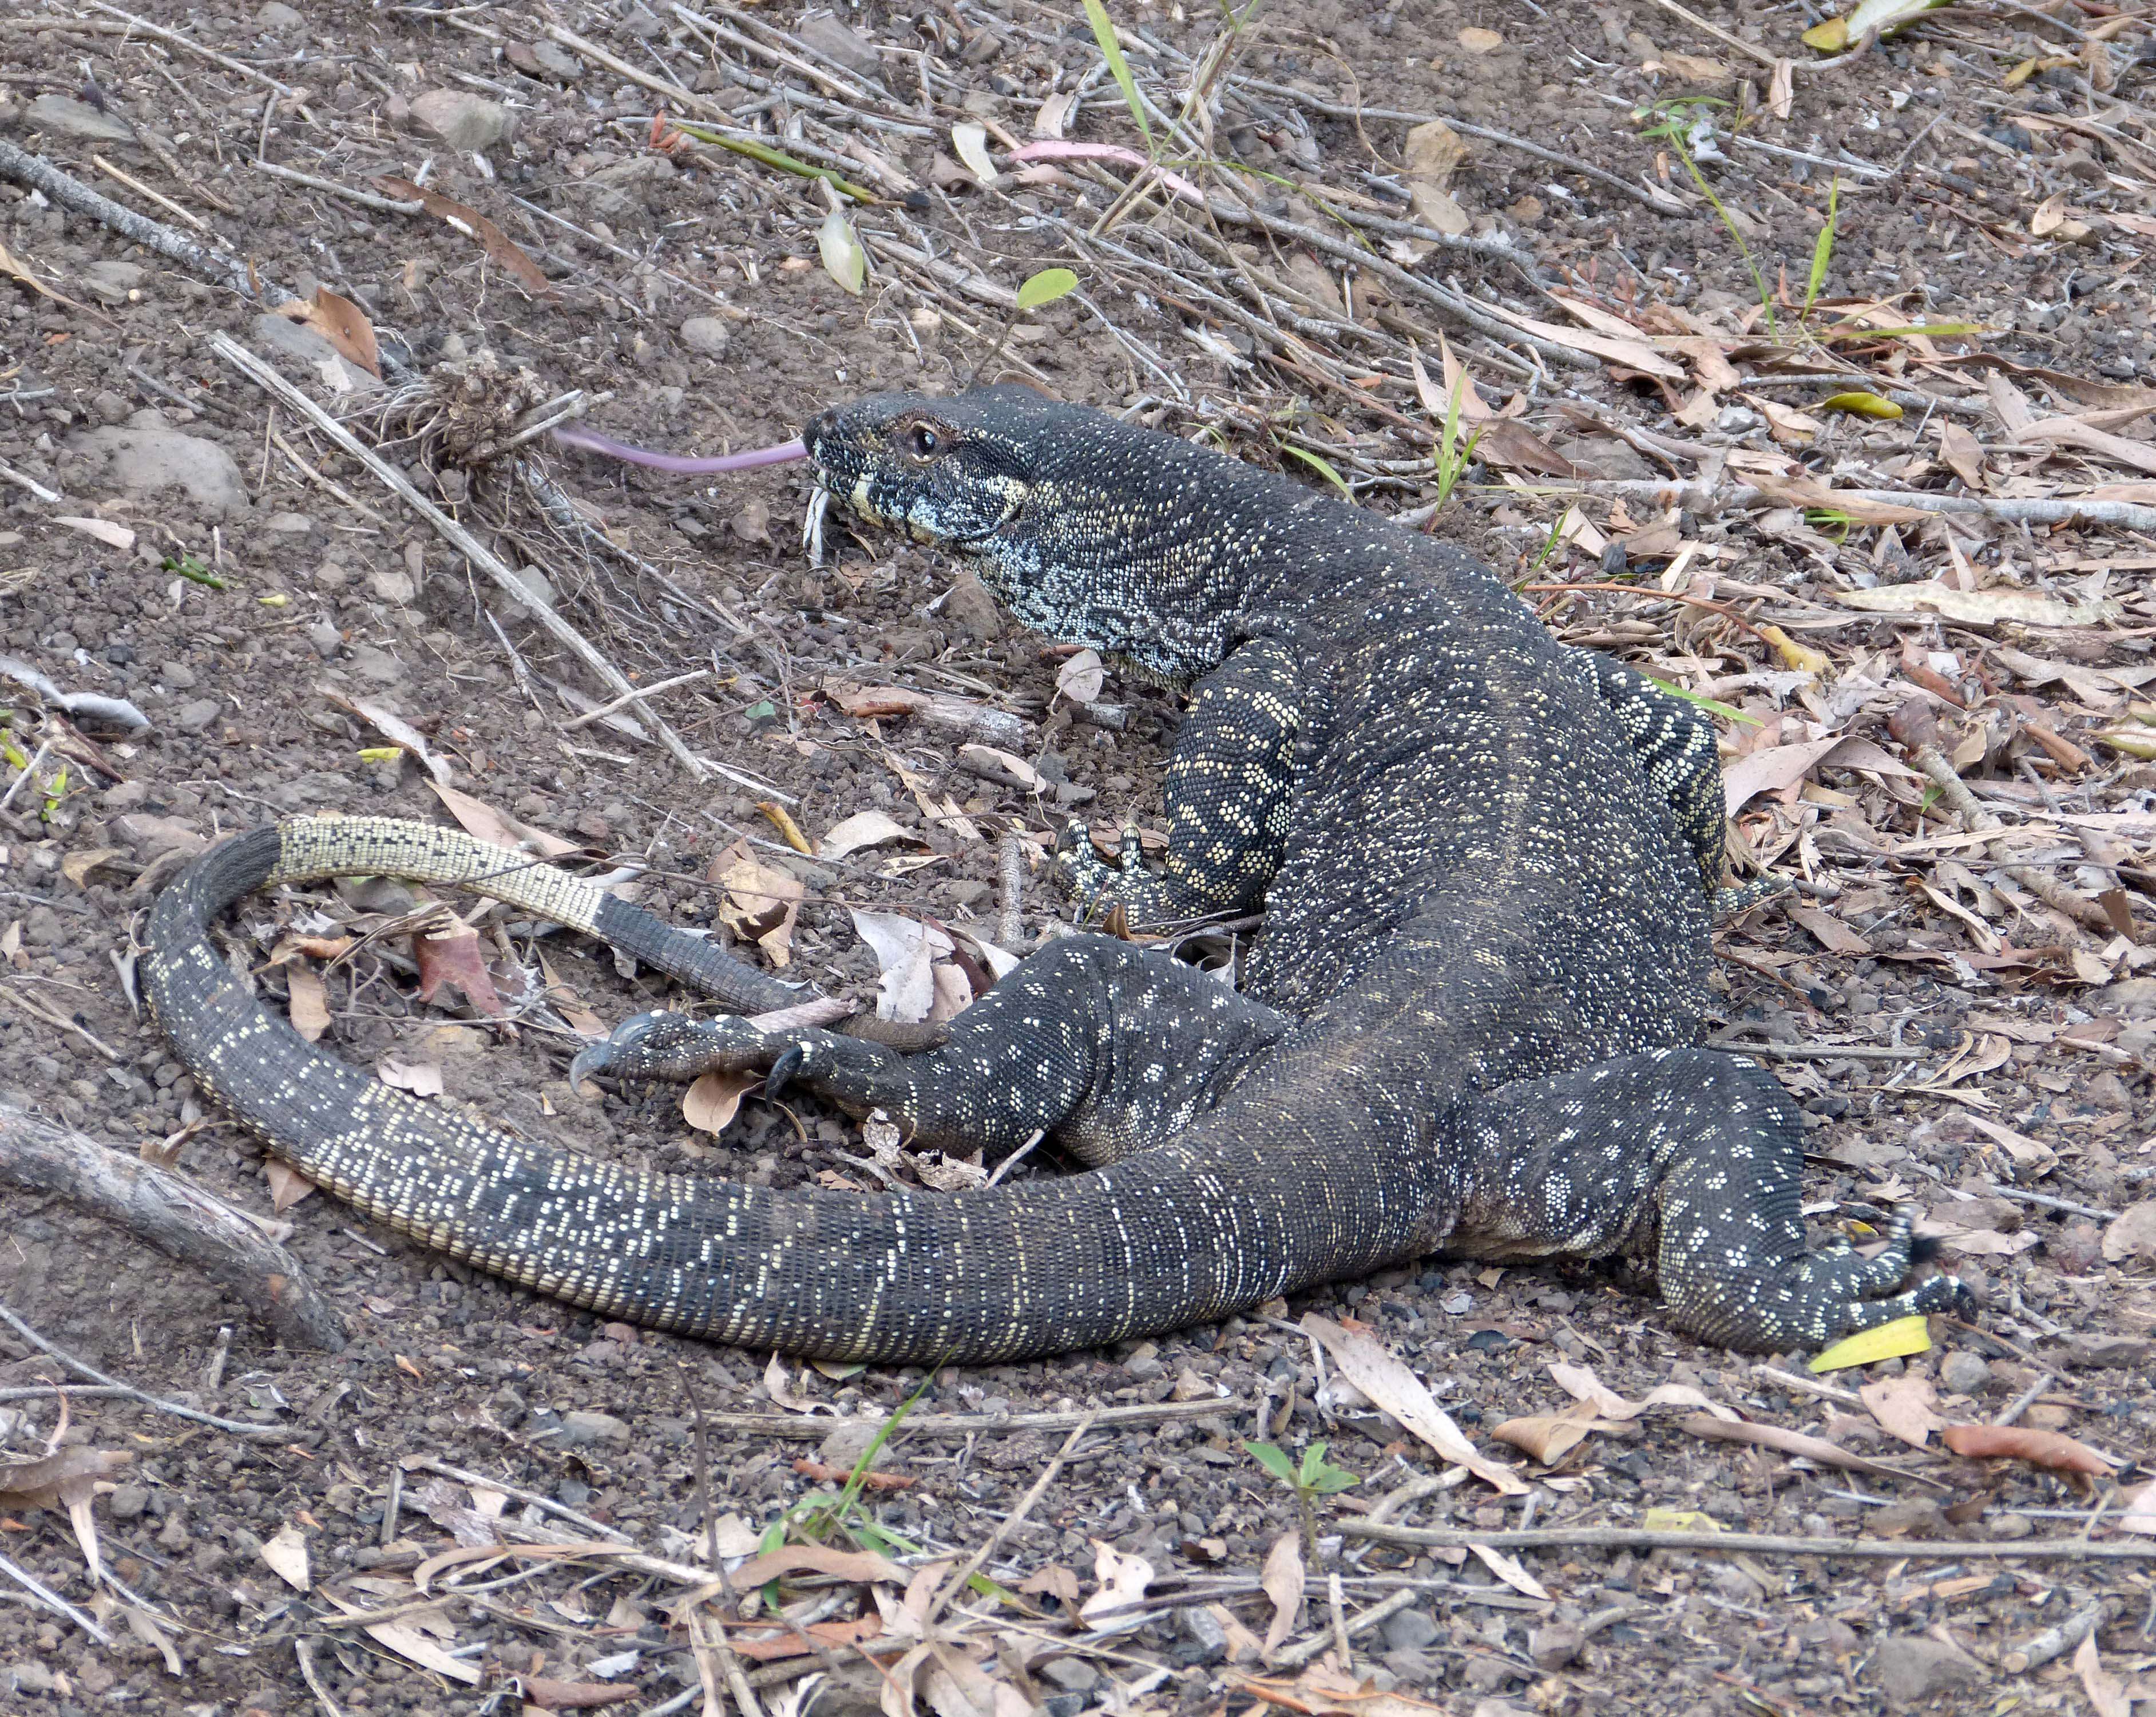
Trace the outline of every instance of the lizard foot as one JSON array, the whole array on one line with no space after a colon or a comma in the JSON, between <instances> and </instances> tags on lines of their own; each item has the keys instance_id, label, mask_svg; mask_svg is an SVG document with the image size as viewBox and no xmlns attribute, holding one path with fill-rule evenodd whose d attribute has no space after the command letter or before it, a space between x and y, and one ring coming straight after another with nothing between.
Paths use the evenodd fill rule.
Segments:
<instances>
[{"instance_id":1,"label":"lizard foot","mask_svg":"<svg viewBox=\"0 0 2156 1717\"><path fill-rule=\"evenodd\" d=\"M588 1045L571 1062L568 1077L572 1087L600 1072L617 1078L688 1082L708 1072L733 1072L767 1069L790 1046L789 1034L764 1032L737 1015L706 1020L670 1011L648 1011L624 1019L604 1041Z\"/></svg>"},{"instance_id":2,"label":"lizard foot","mask_svg":"<svg viewBox=\"0 0 2156 1717\"><path fill-rule=\"evenodd\" d=\"M1142 839L1135 825L1124 827L1117 860L1112 863L1101 858L1092 839L1090 825L1082 820L1072 820L1059 837L1055 856L1058 876L1078 907L1077 921L1081 927L1099 923L1107 917L1127 885L1150 880L1143 868Z\"/></svg>"}]
</instances>

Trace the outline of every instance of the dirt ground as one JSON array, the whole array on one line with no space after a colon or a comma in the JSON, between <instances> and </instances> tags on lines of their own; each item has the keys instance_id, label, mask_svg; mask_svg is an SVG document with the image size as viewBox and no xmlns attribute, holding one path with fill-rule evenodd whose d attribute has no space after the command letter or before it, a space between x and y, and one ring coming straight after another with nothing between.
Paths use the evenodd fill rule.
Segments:
<instances>
[{"instance_id":1,"label":"dirt ground","mask_svg":"<svg viewBox=\"0 0 2156 1717\"><path fill-rule=\"evenodd\" d=\"M96 1580L66 1510L0 1488L0 1697L74 1715L695 1708L701 1672L690 1621L739 1641L762 1698L782 1711L919 1705L942 1716L1092 1709L1793 1713L2156 1709L2156 637L2149 287L2156 58L2145 12L1958 6L1830 68L1797 40L1810 8L1279 6L1238 33L1205 127L1214 164L1163 152L1218 194L1240 187L1272 229L1158 203L1104 218L1133 165L1007 159L1074 90L1064 138L1144 148L1078 8L958 1L697 12L656 5L21 8L0 18L0 137L150 218L244 259L252 300L0 177L0 630L12 660L0 1089L131 1156L179 1134L175 1166L286 1239L352 1334L341 1352L280 1348L229 1298L57 1199L0 1190L0 1300L47 1342L162 1399L262 1430L249 1436L118 1397L70 1398L64 1441L132 1460L95 1488ZM825 406L881 387L945 391L1001 373L1295 470L1386 512L1439 498L1431 453L1448 357L1493 418L1436 525L1536 590L1553 625L1742 712L1725 722L1743 851L1809 886L1724 928L1717 1036L1756 1046L1815 1123L1806 1208L1824 1231L1911 1205L1977 1297L1966 1320L1934 1319L1928 1350L1820 1378L1675 1335L1612 1269L1424 1262L1201 1329L1024 1366L831 1374L600 1323L374 1228L320 1192L275 1214L259 1149L198 1099L130 998L131 930L178 854L283 814L323 810L440 818L426 770L359 705L408 722L454 785L616 867L675 920L730 934L711 880L746 855L801 886L784 975L860 990L877 965L850 908L932 920L1023 954L1068 915L1036 856L1009 898L1005 831L1045 839L1072 815L1157 823L1171 696L1059 683L1069 655L1017 631L930 556L888 540L798 547L801 467L700 481L619 467L542 441L473 466L270 298L334 293L346 351L371 324L392 389L531 372L522 401L584 390L592 427L651 447L715 453L778 442ZM670 988L601 946L488 924L495 982L560 1004L503 1027L416 998L410 942L393 933L326 973L327 1047L362 1066L439 1072L449 1098L563 1147L691 1174L870 1185L860 1128L814 1106L749 1098L722 1138L690 1129L675 1093L572 1091L565 1021L612 1024ZM872 1658L853 1642L907 1639L898 1586L803 1564L781 1597L803 1636L751 1625L757 1596L676 1612L709 1555L843 1477L866 1423L918 1397L829 1545L880 1545L928 1581L1002 1535L932 1647ZM615 693L350 455L216 353L220 332L270 356L515 565L619 669L644 685L703 671L642 706L727 773L694 779L632 712L575 722ZM1343 1385L1297 1319L1353 1317L1424 1380L1516 1495L1452 1466ZM234 943L280 998L317 969L285 939L380 928L409 889L355 885L255 900ZM1654 1526L1856 1540L1887 1554L1830 1557L1588 1545L1472 1550L1357 1535ZM853 207L865 290L826 270L824 187L769 161L712 147L654 151L651 115L724 121L882 199ZM1113 5L1162 136L1220 20L1202 7ZM0 1329L0 1446L28 1459L54 1432L64 1369ZM1009 768L960 755L978 734L844 710L869 686L988 708L1016 723ZM2095 1452L2092 1473L1948 1453L1934 1426L2010 1422ZM1316 1444L1360 1481L1316 1503L1314 1544L1300 1550L1296 1503L1245 1450ZM1545 1464L1498 1439L1499 1425L1600 1403ZM1928 745L2005 830L1966 834L1917 754ZM880 811L901 838L833 860L794 851ZM1307 1576L1270 1667L1255 1657L1286 1563ZM1068 266L1075 292L1019 317L1010 291L1036 269ZM128 702L141 729L59 716L54 691ZM1896 490L1975 498L1942 519L1846 497ZM1717 1437L1712 1411L1815 1440L1781 1448ZM1108 1409L1013 1524L1076 1415ZM1406 1596L1338 1658L1334 1618ZM1472 326L1400 279L1449 283L1481 307ZM575 1554L512 1554L513 1528L552 1525ZM551 478L592 530L549 519L532 483ZM972 123L998 172L986 187L951 129Z\"/></svg>"}]
</instances>

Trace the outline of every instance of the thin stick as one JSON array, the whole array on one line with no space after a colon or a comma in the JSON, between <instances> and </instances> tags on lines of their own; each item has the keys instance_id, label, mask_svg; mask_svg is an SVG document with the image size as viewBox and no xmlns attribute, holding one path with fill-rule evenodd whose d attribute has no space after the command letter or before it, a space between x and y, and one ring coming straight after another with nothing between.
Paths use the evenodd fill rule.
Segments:
<instances>
[{"instance_id":1,"label":"thin stick","mask_svg":"<svg viewBox=\"0 0 2156 1717\"><path fill-rule=\"evenodd\" d=\"M561 723L564 730L572 730L600 720L629 705L670 689L709 677L711 670L699 669L645 686L639 687Z\"/></svg>"},{"instance_id":2,"label":"thin stick","mask_svg":"<svg viewBox=\"0 0 2156 1717\"><path fill-rule=\"evenodd\" d=\"M2056 525L2097 525L2140 532L2156 532L2156 506L2102 500L1969 496L1919 491L1835 490L1821 501L1842 500L1901 506L1938 514L1979 516L2003 522ZM1681 506L1702 512L1786 505L1786 501L1752 486L1733 486L1726 489L1699 483L1625 479L1569 482L1546 479L1529 486L1530 490L1553 494L1593 494L1667 506ZM1880 617L1858 614L1851 622Z\"/></svg>"},{"instance_id":3,"label":"thin stick","mask_svg":"<svg viewBox=\"0 0 2156 1717\"><path fill-rule=\"evenodd\" d=\"M1281 1650L1272 1660L1274 1668L1297 1668L1331 1645L1340 1652L1343 1671L1348 1668L1348 1639L1363 1634L1416 1602L1424 1595L1421 1586L1408 1585L1351 1618L1345 1616L1340 1603L1342 1576L1336 1572L1328 1576L1328 1595L1334 1600L1332 1627Z\"/></svg>"},{"instance_id":4,"label":"thin stick","mask_svg":"<svg viewBox=\"0 0 2156 1717\"><path fill-rule=\"evenodd\" d=\"M934 1620L1029 1515L1097 1418L1097 1412L1089 1412L1073 1430L1017 1505L997 1526L993 1533L951 1576L932 1600L923 1618L924 1626L933 1624Z\"/></svg>"},{"instance_id":5,"label":"thin stick","mask_svg":"<svg viewBox=\"0 0 2156 1717\"><path fill-rule=\"evenodd\" d=\"M208 234L213 231L206 222L179 203L114 166L100 155L93 154L90 158L93 163L108 176L139 195L145 197L199 231Z\"/></svg>"},{"instance_id":6,"label":"thin stick","mask_svg":"<svg viewBox=\"0 0 2156 1717\"><path fill-rule=\"evenodd\" d=\"M426 1456L407 1456L400 1463L403 1469L431 1472L469 1485L486 1488L535 1505L611 1541L633 1545L630 1536L572 1509L539 1493L523 1488L505 1480L477 1473Z\"/></svg>"},{"instance_id":7,"label":"thin stick","mask_svg":"<svg viewBox=\"0 0 2156 1717\"><path fill-rule=\"evenodd\" d=\"M1091 1421L1102 1427L1157 1424L1217 1414L1230 1415L1251 1411L1250 1402L1231 1398L1212 1401L1165 1402L1102 1407L1075 1411L1047 1411L998 1416L983 1414L912 1414L904 1422L908 1435L931 1434L1004 1433L1029 1431L1068 1431ZM829 1434L835 1421L825 1416L746 1412L710 1414L707 1420L715 1432L818 1441Z\"/></svg>"},{"instance_id":8,"label":"thin stick","mask_svg":"<svg viewBox=\"0 0 2156 1717\"><path fill-rule=\"evenodd\" d=\"M233 1293L258 1320L288 1344L338 1351L346 1341L342 1320L314 1289L300 1263L243 1215L182 1177L34 1116L16 1103L0 1098L0 1182L61 1197L148 1241L167 1256L199 1269Z\"/></svg>"},{"instance_id":9,"label":"thin stick","mask_svg":"<svg viewBox=\"0 0 2156 1717\"><path fill-rule=\"evenodd\" d=\"M288 1437L292 1433L285 1427L231 1421L174 1402L167 1401L121 1382L54 1345L6 1306L0 1303L0 1319L39 1349L90 1380L117 1389L129 1397L155 1409L238 1435L251 1437Z\"/></svg>"},{"instance_id":10,"label":"thin stick","mask_svg":"<svg viewBox=\"0 0 2156 1717\"><path fill-rule=\"evenodd\" d=\"M4 1555L0 1555L0 1572L22 1586L26 1591L107 1647L115 1642L93 1619Z\"/></svg>"},{"instance_id":11,"label":"thin stick","mask_svg":"<svg viewBox=\"0 0 2156 1717\"><path fill-rule=\"evenodd\" d=\"M1733 1054L1740 1054L1763 1060L1802 1061L1851 1060L1889 1062L1917 1062L1931 1058L1937 1051L1930 1050L1900 1049L1880 1046L1790 1045L1718 1041L1709 1046Z\"/></svg>"},{"instance_id":12,"label":"thin stick","mask_svg":"<svg viewBox=\"0 0 2156 1717\"><path fill-rule=\"evenodd\" d=\"M304 1679L315 1697L325 1717L344 1717L344 1713L324 1685L314 1661L311 1640L304 1634L293 1637L294 1651Z\"/></svg>"},{"instance_id":13,"label":"thin stick","mask_svg":"<svg viewBox=\"0 0 2156 1717\"><path fill-rule=\"evenodd\" d=\"M1481 1532L1409 1527L1346 1518L1337 1524L1345 1535L1419 1548L1469 1548L1478 1544L1494 1549L1671 1550L1704 1553L1836 1556L1866 1559L2156 1560L2156 1541L2095 1543L2077 1538L1982 1541L1817 1538L1735 1533L1669 1531L1612 1527L1543 1528L1524 1531Z\"/></svg>"},{"instance_id":14,"label":"thin stick","mask_svg":"<svg viewBox=\"0 0 2156 1717\"><path fill-rule=\"evenodd\" d=\"M259 290L246 265L237 259L210 250L174 228L158 223L108 198L39 157L0 139L0 174L41 192L61 205L90 215L124 236L252 301L259 300L273 306L288 301L292 295L264 282Z\"/></svg>"},{"instance_id":15,"label":"thin stick","mask_svg":"<svg viewBox=\"0 0 2156 1717\"><path fill-rule=\"evenodd\" d=\"M106 0L87 0L93 8L124 21L142 33L200 56L239 75L268 86L283 97L297 94L292 86L286 85L244 62L211 49L175 31L151 23L108 3Z\"/></svg>"},{"instance_id":16,"label":"thin stick","mask_svg":"<svg viewBox=\"0 0 2156 1717\"><path fill-rule=\"evenodd\" d=\"M634 693L635 687L587 640L549 606L531 602L529 590L506 563L462 525L429 501L404 476L275 369L221 332L212 335L211 348L302 415L367 468L516 602L540 625L618 693ZM706 778L706 769L670 726L651 715L662 744L698 781Z\"/></svg>"},{"instance_id":17,"label":"thin stick","mask_svg":"<svg viewBox=\"0 0 2156 1717\"><path fill-rule=\"evenodd\" d=\"M2014 862L2003 843L1989 844L1985 852L2007 875L2046 904L2106 939L2117 933L2108 917L2096 902L2072 892L2031 866ZM1989 834L2003 829L2001 820L1983 809L1951 763L1933 743L1917 745L1912 758L1972 834Z\"/></svg>"},{"instance_id":18,"label":"thin stick","mask_svg":"<svg viewBox=\"0 0 2156 1717\"><path fill-rule=\"evenodd\" d=\"M1750 43L1702 17L1675 0L1654 0L1654 3L1712 39L1773 69L1779 66L1781 59L1770 51Z\"/></svg>"},{"instance_id":19,"label":"thin stick","mask_svg":"<svg viewBox=\"0 0 2156 1717\"><path fill-rule=\"evenodd\" d=\"M394 199L257 158L249 163L257 171L344 198L358 205L377 212L410 214L422 213L426 206L421 201Z\"/></svg>"}]
</instances>

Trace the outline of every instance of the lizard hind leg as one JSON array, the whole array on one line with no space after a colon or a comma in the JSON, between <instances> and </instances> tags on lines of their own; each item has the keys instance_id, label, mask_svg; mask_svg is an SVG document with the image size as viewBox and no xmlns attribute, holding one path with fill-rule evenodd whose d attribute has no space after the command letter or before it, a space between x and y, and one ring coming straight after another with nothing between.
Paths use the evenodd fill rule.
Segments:
<instances>
[{"instance_id":1,"label":"lizard hind leg","mask_svg":"<svg viewBox=\"0 0 2156 1717\"><path fill-rule=\"evenodd\" d=\"M1964 1292L1953 1277L1936 1277L1904 1288L1917 1255L1905 1217L1889 1223L1887 1248L1869 1258L1843 1245L1810 1248L1799 1207L1802 1116L1777 1080L1755 1064L1712 1051L1682 1047L1623 1057L1549 1077L1516 1082L1463 1103L1456 1112L1462 1159L1470 1164L1451 1247L1478 1256L1601 1255L1622 1249L1649 1255L1675 1324L1702 1339L1739 1349L1775 1352L1818 1346L1894 1318L1952 1307Z\"/></svg>"}]
</instances>

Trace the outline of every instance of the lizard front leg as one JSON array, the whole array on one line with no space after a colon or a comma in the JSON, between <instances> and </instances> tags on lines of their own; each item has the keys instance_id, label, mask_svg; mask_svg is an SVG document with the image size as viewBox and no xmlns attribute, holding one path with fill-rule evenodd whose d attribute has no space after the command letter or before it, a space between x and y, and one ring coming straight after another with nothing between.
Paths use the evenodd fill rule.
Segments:
<instances>
[{"instance_id":1,"label":"lizard front leg","mask_svg":"<svg viewBox=\"0 0 2156 1717\"><path fill-rule=\"evenodd\" d=\"M1300 716L1296 673L1291 650L1279 640L1260 639L1242 645L1197 686L1191 710L1172 747L1164 784L1169 851L1158 876L1142 869L1134 830L1126 834L1118 866L1098 856L1084 823L1073 823L1058 857L1063 876L1091 923L1118 904L1132 929L1158 929L1209 917L1258 910L1284 852L1294 796L1294 767Z\"/></svg>"},{"instance_id":2,"label":"lizard front leg","mask_svg":"<svg viewBox=\"0 0 2156 1717\"><path fill-rule=\"evenodd\" d=\"M639 1015L572 1063L572 1079L602 1072L626 1078L691 1079L706 1072L765 1071L775 1085L801 1085L857 1115L882 1108L917 1145L1003 1155L1043 1130L1087 1165L1103 1164L1163 1143L1226 1093L1253 1057L1285 1035L1292 1021L1170 956L1108 937L1074 934L1031 956L955 1020L942 1046L909 1056L860 1038L814 1029L764 1033L738 1017L702 1020L676 1014Z\"/></svg>"}]
</instances>

